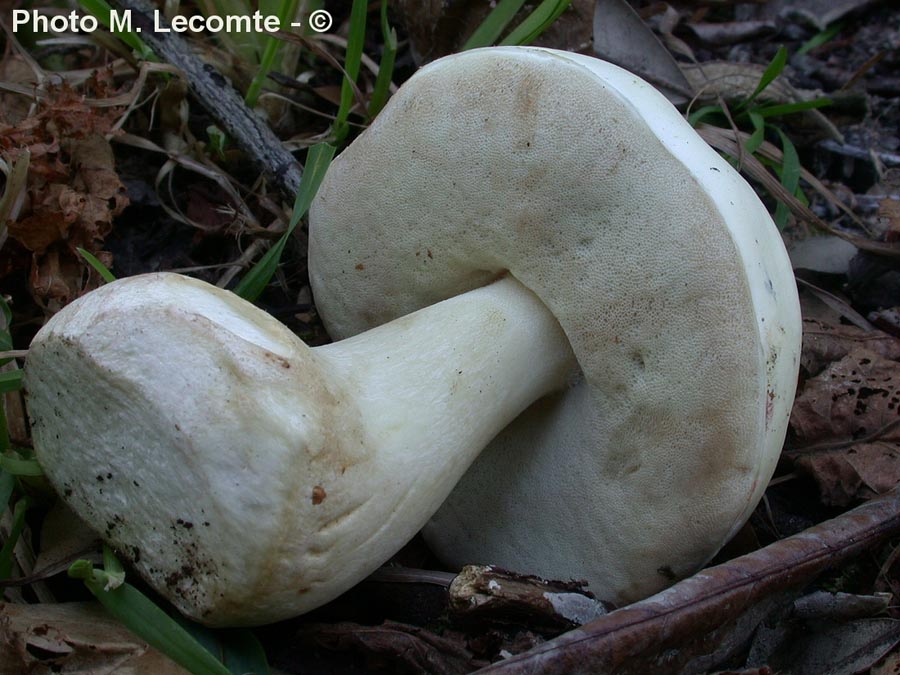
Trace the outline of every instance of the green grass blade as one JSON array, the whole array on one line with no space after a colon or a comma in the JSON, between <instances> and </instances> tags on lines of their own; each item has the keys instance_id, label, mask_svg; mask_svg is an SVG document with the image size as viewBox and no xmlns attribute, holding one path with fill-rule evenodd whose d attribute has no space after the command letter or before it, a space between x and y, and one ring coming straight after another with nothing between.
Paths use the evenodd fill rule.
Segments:
<instances>
[{"instance_id":1,"label":"green grass blade","mask_svg":"<svg viewBox=\"0 0 900 675\"><path fill-rule=\"evenodd\" d=\"M69 576L82 580L90 591L109 612L130 630L149 644L195 675L232 675L232 673L173 619L148 598L130 584L123 582L114 588L109 575L105 571L94 569L89 561L79 560L69 568Z\"/></svg>"},{"instance_id":2,"label":"green grass blade","mask_svg":"<svg viewBox=\"0 0 900 675\"><path fill-rule=\"evenodd\" d=\"M265 45L258 70L251 83L245 96L245 103L251 108L255 106L265 81L274 66L277 57L283 45L281 40L268 34L265 38ZM280 27L289 25L295 16L297 11L298 0L285 0L281 3L278 15Z\"/></svg>"},{"instance_id":3,"label":"green grass blade","mask_svg":"<svg viewBox=\"0 0 900 675\"><path fill-rule=\"evenodd\" d=\"M116 278L104 264L92 254L83 248L77 248L78 253L91 265L106 282L111 282L116 280Z\"/></svg>"},{"instance_id":4,"label":"green grass blade","mask_svg":"<svg viewBox=\"0 0 900 675\"><path fill-rule=\"evenodd\" d=\"M7 579L11 576L13 565L14 548L25 526L25 516L31 502L27 496L17 501L13 511L13 521L10 533L0 552L0 579Z\"/></svg>"},{"instance_id":5,"label":"green grass blade","mask_svg":"<svg viewBox=\"0 0 900 675\"><path fill-rule=\"evenodd\" d=\"M235 629L213 630L201 625L190 622L180 616L174 616L181 626L208 651L213 654L235 675L268 675L269 668L264 649L250 629Z\"/></svg>"},{"instance_id":6,"label":"green grass blade","mask_svg":"<svg viewBox=\"0 0 900 675\"><path fill-rule=\"evenodd\" d=\"M209 125L206 129L208 139L208 148L211 153L221 160L225 159L225 150L228 140L227 135L216 125Z\"/></svg>"},{"instance_id":7,"label":"green grass blade","mask_svg":"<svg viewBox=\"0 0 900 675\"><path fill-rule=\"evenodd\" d=\"M103 559L104 573L107 579L105 586L106 590L118 588L125 582L125 571L123 565L116 557L113 551L108 545L103 544Z\"/></svg>"},{"instance_id":8,"label":"green grass blade","mask_svg":"<svg viewBox=\"0 0 900 675\"><path fill-rule=\"evenodd\" d=\"M309 149L303 175L287 229L278 241L244 277L234 290L237 295L251 301L255 300L262 292L274 274L286 244L303 215L307 212L316 193L324 177L336 149L335 146L325 143L319 143Z\"/></svg>"},{"instance_id":9,"label":"green grass blade","mask_svg":"<svg viewBox=\"0 0 900 675\"><path fill-rule=\"evenodd\" d=\"M375 118L384 106L389 95L398 45L396 31L389 26L387 14L388 0L382 0L380 20L384 46L378 72L369 104L368 114L370 119Z\"/></svg>"},{"instance_id":10,"label":"green grass blade","mask_svg":"<svg viewBox=\"0 0 900 675\"><path fill-rule=\"evenodd\" d=\"M0 452L4 452L10 448L11 444L8 431L8 425L4 406L0 404ZM0 508L2 508L4 502L0 502ZM5 475L1 469L0 471L0 475Z\"/></svg>"},{"instance_id":11,"label":"green grass blade","mask_svg":"<svg viewBox=\"0 0 900 675\"><path fill-rule=\"evenodd\" d=\"M744 101L738 107L738 109L744 109L764 91L783 71L786 65L788 53L784 46L780 46L776 54L765 70L754 92Z\"/></svg>"},{"instance_id":12,"label":"green grass blade","mask_svg":"<svg viewBox=\"0 0 900 675\"><path fill-rule=\"evenodd\" d=\"M761 106L754 109L754 112L766 118L770 117L787 115L828 106L834 102L830 99L826 98L818 98L812 100L787 104L783 104L767 106Z\"/></svg>"},{"instance_id":13,"label":"green grass blade","mask_svg":"<svg viewBox=\"0 0 900 675\"><path fill-rule=\"evenodd\" d=\"M0 458L0 469L14 476L28 476L35 477L45 475L39 463L33 459L23 459L2 455Z\"/></svg>"},{"instance_id":14,"label":"green grass blade","mask_svg":"<svg viewBox=\"0 0 900 675\"><path fill-rule=\"evenodd\" d=\"M782 130L776 128L781 140L783 159L780 172L781 183L792 195L798 191L801 168L798 154L794 145ZM782 228L787 224L790 210L786 203L778 202L774 218L777 227Z\"/></svg>"},{"instance_id":15,"label":"green grass blade","mask_svg":"<svg viewBox=\"0 0 900 675\"><path fill-rule=\"evenodd\" d=\"M4 298L0 297L0 315L2 318L3 323L0 327L0 332L7 333L7 334L12 321L12 311L8 303Z\"/></svg>"},{"instance_id":16,"label":"green grass blade","mask_svg":"<svg viewBox=\"0 0 900 675\"><path fill-rule=\"evenodd\" d=\"M13 349L13 342L9 327L12 321L12 313L7 301L0 296L0 351L7 351ZM0 365L4 365L12 359L0 359Z\"/></svg>"},{"instance_id":17,"label":"green grass blade","mask_svg":"<svg viewBox=\"0 0 900 675\"><path fill-rule=\"evenodd\" d=\"M241 675L247 673L254 675L266 675L270 672L264 648L257 638L250 630L242 629L224 631L220 641L224 646L223 661L230 671L236 675Z\"/></svg>"},{"instance_id":18,"label":"green grass blade","mask_svg":"<svg viewBox=\"0 0 900 675\"><path fill-rule=\"evenodd\" d=\"M364 43L367 8L367 0L353 0L351 9L350 22L344 66L345 75L342 84L340 104L334 123L334 135L337 142L345 138L349 130L347 120L354 101L354 90L353 85L357 79L359 72Z\"/></svg>"},{"instance_id":19,"label":"green grass blade","mask_svg":"<svg viewBox=\"0 0 900 675\"><path fill-rule=\"evenodd\" d=\"M23 370L19 369L0 372L0 393L7 393L20 390L22 387Z\"/></svg>"},{"instance_id":20,"label":"green grass blade","mask_svg":"<svg viewBox=\"0 0 900 675\"><path fill-rule=\"evenodd\" d=\"M569 6L572 0L544 0L535 10L501 41L499 45L526 45L531 43L553 23Z\"/></svg>"},{"instance_id":21,"label":"green grass blade","mask_svg":"<svg viewBox=\"0 0 900 675\"><path fill-rule=\"evenodd\" d=\"M0 510L7 508L15 487L16 482L14 476L0 468Z\"/></svg>"},{"instance_id":22,"label":"green grass blade","mask_svg":"<svg viewBox=\"0 0 900 675\"><path fill-rule=\"evenodd\" d=\"M724 115L722 108L718 105L711 104L711 105L702 106L688 116L688 120L691 125L695 127L702 122L708 117L717 114Z\"/></svg>"},{"instance_id":23,"label":"green grass blade","mask_svg":"<svg viewBox=\"0 0 900 675\"><path fill-rule=\"evenodd\" d=\"M485 18L462 46L462 50L491 46L498 38L524 4L526 0L500 0L495 7Z\"/></svg>"},{"instance_id":24,"label":"green grass blade","mask_svg":"<svg viewBox=\"0 0 900 675\"><path fill-rule=\"evenodd\" d=\"M745 149L748 153L753 154L761 146L765 139L765 121L762 116L755 112L750 112L748 116L754 129L753 133L748 138L744 145Z\"/></svg>"},{"instance_id":25,"label":"green grass blade","mask_svg":"<svg viewBox=\"0 0 900 675\"><path fill-rule=\"evenodd\" d=\"M805 54L814 49L824 44L832 39L844 28L844 22L836 22L827 27L822 31L817 34L805 43L797 50L796 54L799 55Z\"/></svg>"}]
</instances>

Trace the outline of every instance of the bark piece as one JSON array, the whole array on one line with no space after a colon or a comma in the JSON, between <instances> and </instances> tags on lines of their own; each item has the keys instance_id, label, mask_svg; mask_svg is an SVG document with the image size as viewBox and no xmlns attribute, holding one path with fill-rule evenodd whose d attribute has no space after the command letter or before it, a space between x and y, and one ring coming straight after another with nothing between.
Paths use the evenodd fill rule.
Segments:
<instances>
[{"instance_id":1,"label":"bark piece","mask_svg":"<svg viewBox=\"0 0 900 675\"><path fill-rule=\"evenodd\" d=\"M533 576L520 574L489 566L465 566L449 587L450 608L454 618L466 621L512 623L520 623L536 630L559 631L589 622L606 613L604 605L583 589L584 583L549 581Z\"/></svg>"}]
</instances>

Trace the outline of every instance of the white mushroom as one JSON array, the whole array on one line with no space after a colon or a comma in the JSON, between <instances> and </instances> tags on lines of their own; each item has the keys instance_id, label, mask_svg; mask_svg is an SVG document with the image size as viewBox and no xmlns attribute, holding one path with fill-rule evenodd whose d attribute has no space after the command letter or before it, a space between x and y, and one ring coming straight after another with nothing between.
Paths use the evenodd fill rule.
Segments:
<instances>
[{"instance_id":1,"label":"white mushroom","mask_svg":"<svg viewBox=\"0 0 900 675\"><path fill-rule=\"evenodd\" d=\"M587 578L601 596L625 601L651 592L706 562L750 514L772 472L785 433L799 354L799 310L790 266L775 227L751 189L692 130L662 96L627 72L587 57L535 49L505 48L467 52L427 65L400 89L373 125L333 163L311 211L310 268L317 304L337 344L309 349L276 320L222 290L175 275L148 275L115 282L75 302L54 317L34 339L25 369L36 451L51 481L72 506L130 559L149 582L187 614L212 625L259 624L302 613L334 597L376 568L426 523L482 449L491 444L426 530L429 540L448 562L495 563L549 576Z\"/></svg>"},{"instance_id":2,"label":"white mushroom","mask_svg":"<svg viewBox=\"0 0 900 675\"><path fill-rule=\"evenodd\" d=\"M337 344L310 349L274 318L226 291L176 274L135 276L109 284L77 300L51 319L31 344L26 374L34 443L45 472L70 505L132 561L148 581L188 615L212 625L265 623L299 614L326 602L359 581L407 542L438 507L479 451L532 401L562 386L576 363L555 318L514 279L504 279Z\"/></svg>"}]
</instances>

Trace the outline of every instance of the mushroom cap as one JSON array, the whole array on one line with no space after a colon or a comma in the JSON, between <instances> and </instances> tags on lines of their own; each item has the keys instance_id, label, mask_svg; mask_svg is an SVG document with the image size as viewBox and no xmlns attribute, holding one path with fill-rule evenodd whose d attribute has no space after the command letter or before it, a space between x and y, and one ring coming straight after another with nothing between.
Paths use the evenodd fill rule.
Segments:
<instances>
[{"instance_id":1,"label":"mushroom cap","mask_svg":"<svg viewBox=\"0 0 900 675\"><path fill-rule=\"evenodd\" d=\"M333 162L310 210L310 275L317 306L332 337L341 340L509 273L534 292L558 319L578 358L580 374L565 392L537 401L487 447L424 531L428 542L445 562L497 564L540 575L587 579L596 594L623 603L649 594L703 565L744 523L761 497L779 456L795 388L800 342L800 314L794 278L779 234L756 194L659 93L631 73L593 58L545 49L512 47L475 50L433 61L404 84L371 126Z\"/></svg>"}]
</instances>

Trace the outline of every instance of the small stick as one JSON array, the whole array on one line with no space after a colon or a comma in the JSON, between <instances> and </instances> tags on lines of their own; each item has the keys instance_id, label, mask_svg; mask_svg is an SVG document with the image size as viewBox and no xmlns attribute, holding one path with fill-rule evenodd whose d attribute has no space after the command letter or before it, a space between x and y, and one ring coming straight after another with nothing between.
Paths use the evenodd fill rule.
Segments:
<instances>
[{"instance_id":1,"label":"small stick","mask_svg":"<svg viewBox=\"0 0 900 675\"><path fill-rule=\"evenodd\" d=\"M112 0L112 4L122 9L131 11L133 27L141 29L140 37L160 57L181 70L197 99L269 179L288 202L292 204L298 190L302 173L299 164L268 126L252 112L224 77L211 66L200 61L192 52L189 44L176 33L155 33L153 15L155 8L145 0Z\"/></svg>"}]
</instances>

